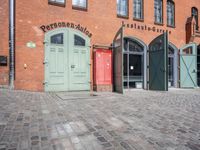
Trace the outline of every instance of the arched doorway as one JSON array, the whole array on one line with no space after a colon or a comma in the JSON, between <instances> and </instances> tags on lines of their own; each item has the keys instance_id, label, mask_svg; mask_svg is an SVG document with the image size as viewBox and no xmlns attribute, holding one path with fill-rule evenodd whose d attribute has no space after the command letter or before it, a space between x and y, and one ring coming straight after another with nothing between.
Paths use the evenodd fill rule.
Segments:
<instances>
[{"instance_id":1,"label":"arched doorway","mask_svg":"<svg viewBox=\"0 0 200 150\"><path fill-rule=\"evenodd\" d=\"M125 37L124 40L123 60L123 81L124 89L138 88L142 88L146 89L146 49L146 45L140 40L136 38L130 37Z\"/></svg>"},{"instance_id":2,"label":"arched doorway","mask_svg":"<svg viewBox=\"0 0 200 150\"><path fill-rule=\"evenodd\" d=\"M45 78L44 87L45 91L73 91L90 90L90 52L89 45L90 41L88 37L80 32L73 29L65 28L61 28L49 32L45 34L45 59L44 63L45 67Z\"/></svg>"},{"instance_id":3,"label":"arched doorway","mask_svg":"<svg viewBox=\"0 0 200 150\"><path fill-rule=\"evenodd\" d=\"M178 74L177 76L178 70L178 48L177 50L176 46L169 42L168 51L168 85L169 89L171 87L178 87Z\"/></svg>"}]
</instances>

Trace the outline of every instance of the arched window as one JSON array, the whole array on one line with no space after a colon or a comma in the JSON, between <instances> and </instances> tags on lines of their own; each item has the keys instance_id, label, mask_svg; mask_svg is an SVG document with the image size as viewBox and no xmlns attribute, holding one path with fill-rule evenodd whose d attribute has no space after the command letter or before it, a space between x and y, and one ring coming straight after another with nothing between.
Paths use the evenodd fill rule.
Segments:
<instances>
[{"instance_id":1,"label":"arched window","mask_svg":"<svg viewBox=\"0 0 200 150\"><path fill-rule=\"evenodd\" d=\"M157 23L162 24L163 22L163 0L154 0L154 15L155 23Z\"/></svg>"},{"instance_id":2,"label":"arched window","mask_svg":"<svg viewBox=\"0 0 200 150\"><path fill-rule=\"evenodd\" d=\"M52 36L51 37L51 44L63 44L63 40L64 34L62 33L58 33L60 34L56 34Z\"/></svg>"},{"instance_id":3,"label":"arched window","mask_svg":"<svg viewBox=\"0 0 200 150\"><path fill-rule=\"evenodd\" d=\"M75 34L74 37L74 45L77 46L85 46L85 42L86 43L84 39L81 37Z\"/></svg>"},{"instance_id":4,"label":"arched window","mask_svg":"<svg viewBox=\"0 0 200 150\"><path fill-rule=\"evenodd\" d=\"M191 11L193 17L195 18L196 22L196 30L200 29L199 28L198 23L198 9L196 7L192 7L192 11L191 9L192 13Z\"/></svg>"},{"instance_id":5,"label":"arched window","mask_svg":"<svg viewBox=\"0 0 200 150\"><path fill-rule=\"evenodd\" d=\"M144 19L143 16L143 0L133 0L133 4L134 2L133 7L133 15L135 19L138 19L143 20Z\"/></svg>"},{"instance_id":6,"label":"arched window","mask_svg":"<svg viewBox=\"0 0 200 150\"><path fill-rule=\"evenodd\" d=\"M172 0L168 0L167 3L167 25L169 26L173 26L174 28L175 24L175 5L173 1Z\"/></svg>"}]
</instances>

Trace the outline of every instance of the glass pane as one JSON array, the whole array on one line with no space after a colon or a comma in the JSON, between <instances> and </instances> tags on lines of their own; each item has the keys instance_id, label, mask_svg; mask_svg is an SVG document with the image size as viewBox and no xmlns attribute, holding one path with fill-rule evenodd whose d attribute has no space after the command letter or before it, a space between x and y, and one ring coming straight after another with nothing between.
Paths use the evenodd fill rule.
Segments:
<instances>
[{"instance_id":1,"label":"glass pane","mask_svg":"<svg viewBox=\"0 0 200 150\"><path fill-rule=\"evenodd\" d=\"M73 6L76 6L86 8L87 6L86 7L87 3L87 0L73 0L72 2Z\"/></svg>"},{"instance_id":2,"label":"glass pane","mask_svg":"<svg viewBox=\"0 0 200 150\"><path fill-rule=\"evenodd\" d=\"M174 3L170 1L168 1L167 4L167 24L171 26L174 26L174 21L175 23L174 18Z\"/></svg>"},{"instance_id":3,"label":"glass pane","mask_svg":"<svg viewBox=\"0 0 200 150\"><path fill-rule=\"evenodd\" d=\"M135 76L139 76L140 79L142 75L142 55L129 54L129 73L130 77L133 76L131 77Z\"/></svg>"},{"instance_id":4,"label":"glass pane","mask_svg":"<svg viewBox=\"0 0 200 150\"><path fill-rule=\"evenodd\" d=\"M171 55L175 54L174 53L174 49L173 48L169 46L168 50L168 54Z\"/></svg>"},{"instance_id":5,"label":"glass pane","mask_svg":"<svg viewBox=\"0 0 200 150\"><path fill-rule=\"evenodd\" d=\"M183 54L193 54L193 50L192 47L187 47L189 48L183 49Z\"/></svg>"},{"instance_id":6,"label":"glass pane","mask_svg":"<svg viewBox=\"0 0 200 150\"><path fill-rule=\"evenodd\" d=\"M155 22L160 23L162 23L162 0L154 0L154 12Z\"/></svg>"},{"instance_id":7,"label":"glass pane","mask_svg":"<svg viewBox=\"0 0 200 150\"><path fill-rule=\"evenodd\" d=\"M63 3L64 5L65 1L66 0L48 0L51 2Z\"/></svg>"},{"instance_id":8,"label":"glass pane","mask_svg":"<svg viewBox=\"0 0 200 150\"><path fill-rule=\"evenodd\" d=\"M124 39L124 51L127 51L128 49L128 40L126 39Z\"/></svg>"},{"instance_id":9,"label":"glass pane","mask_svg":"<svg viewBox=\"0 0 200 150\"><path fill-rule=\"evenodd\" d=\"M123 16L127 16L128 14L128 1L126 0L117 0L117 14Z\"/></svg>"},{"instance_id":10,"label":"glass pane","mask_svg":"<svg viewBox=\"0 0 200 150\"><path fill-rule=\"evenodd\" d=\"M124 64L123 62L124 72L124 77L127 77L127 71L128 73L127 68L127 54L123 54L123 60Z\"/></svg>"},{"instance_id":11,"label":"glass pane","mask_svg":"<svg viewBox=\"0 0 200 150\"><path fill-rule=\"evenodd\" d=\"M129 41L129 51L132 52L143 52L143 47L137 43L132 41Z\"/></svg>"},{"instance_id":12,"label":"glass pane","mask_svg":"<svg viewBox=\"0 0 200 150\"><path fill-rule=\"evenodd\" d=\"M141 19L143 19L143 11L142 13L143 9L143 0L134 0L134 5L133 3L134 9L133 7L134 13L134 18Z\"/></svg>"},{"instance_id":13,"label":"glass pane","mask_svg":"<svg viewBox=\"0 0 200 150\"><path fill-rule=\"evenodd\" d=\"M77 35L74 35L74 45L77 46L85 46L85 40L81 37Z\"/></svg>"},{"instance_id":14,"label":"glass pane","mask_svg":"<svg viewBox=\"0 0 200 150\"><path fill-rule=\"evenodd\" d=\"M51 44L63 44L63 33L61 33L51 36Z\"/></svg>"},{"instance_id":15,"label":"glass pane","mask_svg":"<svg viewBox=\"0 0 200 150\"><path fill-rule=\"evenodd\" d=\"M198 30L199 29L198 24L198 9L194 7L192 9L192 16L194 16L196 23L196 30Z\"/></svg>"}]
</instances>

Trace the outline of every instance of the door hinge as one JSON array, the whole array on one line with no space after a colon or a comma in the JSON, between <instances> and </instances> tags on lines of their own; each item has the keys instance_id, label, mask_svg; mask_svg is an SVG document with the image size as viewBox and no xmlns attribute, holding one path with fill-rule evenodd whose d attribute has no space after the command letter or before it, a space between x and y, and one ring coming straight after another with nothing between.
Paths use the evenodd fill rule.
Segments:
<instances>
[{"instance_id":1,"label":"door hinge","mask_svg":"<svg viewBox=\"0 0 200 150\"><path fill-rule=\"evenodd\" d=\"M47 64L48 62L49 61L44 61L43 64Z\"/></svg>"},{"instance_id":2,"label":"door hinge","mask_svg":"<svg viewBox=\"0 0 200 150\"><path fill-rule=\"evenodd\" d=\"M44 81L43 84L44 85L48 84L48 82L46 81Z\"/></svg>"},{"instance_id":3,"label":"door hinge","mask_svg":"<svg viewBox=\"0 0 200 150\"><path fill-rule=\"evenodd\" d=\"M43 41L43 43L44 45L50 42L47 41Z\"/></svg>"}]
</instances>

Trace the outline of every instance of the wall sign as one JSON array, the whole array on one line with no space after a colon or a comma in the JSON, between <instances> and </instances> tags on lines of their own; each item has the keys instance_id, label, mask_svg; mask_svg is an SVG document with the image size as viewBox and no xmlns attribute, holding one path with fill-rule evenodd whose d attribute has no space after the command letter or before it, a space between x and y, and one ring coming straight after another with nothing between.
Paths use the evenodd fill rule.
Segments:
<instances>
[{"instance_id":1,"label":"wall sign","mask_svg":"<svg viewBox=\"0 0 200 150\"><path fill-rule=\"evenodd\" d=\"M0 66L7 66L7 56L0 56Z\"/></svg>"},{"instance_id":2,"label":"wall sign","mask_svg":"<svg viewBox=\"0 0 200 150\"><path fill-rule=\"evenodd\" d=\"M169 32L167 33L171 34L171 31L158 28L154 26L149 26L145 24L144 25L140 25L136 23L132 24L128 23L124 23L123 21L124 27L134 29L146 31L147 31L151 32L149 31L154 32L160 33Z\"/></svg>"},{"instance_id":3,"label":"wall sign","mask_svg":"<svg viewBox=\"0 0 200 150\"><path fill-rule=\"evenodd\" d=\"M29 42L25 45L29 48L36 48L36 44L33 42L31 41Z\"/></svg>"},{"instance_id":4,"label":"wall sign","mask_svg":"<svg viewBox=\"0 0 200 150\"><path fill-rule=\"evenodd\" d=\"M76 29L87 35L87 36L91 38L92 37L92 33L88 31L87 27L84 27L79 24L72 23L68 22L56 22L58 23L54 23L47 25L43 25L40 27L44 33L51 30L58 28L64 28L68 27L66 28L71 28Z\"/></svg>"}]
</instances>

